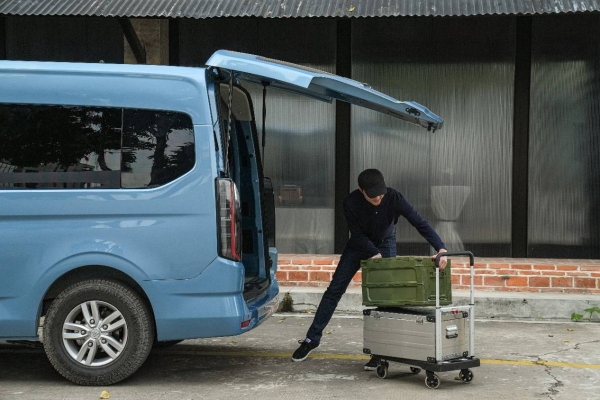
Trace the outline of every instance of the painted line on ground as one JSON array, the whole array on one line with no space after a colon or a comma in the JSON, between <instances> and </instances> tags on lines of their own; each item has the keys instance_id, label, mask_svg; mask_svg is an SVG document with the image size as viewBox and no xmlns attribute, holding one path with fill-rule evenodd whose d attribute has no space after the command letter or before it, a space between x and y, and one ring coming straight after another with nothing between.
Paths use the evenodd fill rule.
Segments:
<instances>
[{"instance_id":1,"label":"painted line on ground","mask_svg":"<svg viewBox=\"0 0 600 400\"><path fill-rule=\"evenodd\" d=\"M291 358L292 353L278 352L270 352L230 351L187 351L165 350L157 350L156 352L161 354L178 355L218 356L235 357L262 357L285 358ZM546 361L542 360L537 361L525 360L480 359L481 364L498 365L535 366L563 367L568 368L593 369L600 369L600 364L590 364L563 362ZM369 356L365 355L343 354L313 353L308 358L321 359L350 360L368 360Z\"/></svg>"}]
</instances>

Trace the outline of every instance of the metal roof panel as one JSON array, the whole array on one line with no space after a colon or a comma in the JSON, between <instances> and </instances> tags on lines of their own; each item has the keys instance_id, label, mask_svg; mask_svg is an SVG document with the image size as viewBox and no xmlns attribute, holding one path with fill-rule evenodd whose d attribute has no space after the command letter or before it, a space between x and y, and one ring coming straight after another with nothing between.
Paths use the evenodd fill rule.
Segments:
<instances>
[{"instance_id":1,"label":"metal roof panel","mask_svg":"<svg viewBox=\"0 0 600 400\"><path fill-rule=\"evenodd\" d=\"M600 11L600 0L0 0L0 15L31 16L92 16L125 17L206 18L233 17L290 18L315 17L384 17L407 16L453 16L553 14Z\"/></svg>"}]
</instances>

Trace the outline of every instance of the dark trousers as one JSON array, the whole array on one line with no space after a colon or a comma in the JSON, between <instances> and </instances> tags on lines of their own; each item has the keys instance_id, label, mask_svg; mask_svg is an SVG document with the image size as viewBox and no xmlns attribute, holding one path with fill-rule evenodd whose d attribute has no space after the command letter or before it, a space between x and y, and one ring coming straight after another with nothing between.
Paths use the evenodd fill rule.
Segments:
<instances>
[{"instance_id":1,"label":"dark trousers","mask_svg":"<svg viewBox=\"0 0 600 400\"><path fill-rule=\"evenodd\" d=\"M324 330L331 318L342 296L345 292L351 281L360 268L360 261L369 258L369 255L346 246L342 254L339 262L330 284L323 296L317 310L312 324L307 332L307 336L311 341L320 342ZM387 237L381 243L375 244L384 258L396 256L396 237L394 230L393 234Z\"/></svg>"}]
</instances>

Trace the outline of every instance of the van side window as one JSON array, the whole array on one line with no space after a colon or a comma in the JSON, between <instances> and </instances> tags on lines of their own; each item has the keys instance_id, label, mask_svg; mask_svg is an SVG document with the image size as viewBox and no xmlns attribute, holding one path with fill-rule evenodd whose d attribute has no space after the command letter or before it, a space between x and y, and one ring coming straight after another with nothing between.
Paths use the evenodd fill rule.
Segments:
<instances>
[{"instance_id":1,"label":"van side window","mask_svg":"<svg viewBox=\"0 0 600 400\"><path fill-rule=\"evenodd\" d=\"M193 168L195 161L193 125L190 116L180 113L164 111L125 109L123 123L122 172L122 188L142 188L159 186L169 182L181 176Z\"/></svg>"},{"instance_id":2,"label":"van side window","mask_svg":"<svg viewBox=\"0 0 600 400\"><path fill-rule=\"evenodd\" d=\"M0 104L0 189L106 189L155 187L168 183L192 169L195 161L193 127L191 118L185 114L166 111L140 110L115 108L19 104Z\"/></svg>"}]
</instances>

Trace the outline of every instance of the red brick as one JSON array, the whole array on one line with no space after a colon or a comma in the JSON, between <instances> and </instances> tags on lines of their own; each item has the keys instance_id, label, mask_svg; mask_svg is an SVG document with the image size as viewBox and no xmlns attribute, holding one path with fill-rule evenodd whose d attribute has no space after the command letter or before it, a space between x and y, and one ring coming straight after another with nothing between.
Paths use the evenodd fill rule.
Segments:
<instances>
[{"instance_id":1,"label":"red brick","mask_svg":"<svg viewBox=\"0 0 600 400\"><path fill-rule=\"evenodd\" d=\"M555 266L545 265L534 265L533 268L535 270L554 270L556 269Z\"/></svg>"},{"instance_id":2,"label":"red brick","mask_svg":"<svg viewBox=\"0 0 600 400\"><path fill-rule=\"evenodd\" d=\"M562 271L574 271L579 270L579 268L578 266L570 265L558 265L556 268L557 270Z\"/></svg>"},{"instance_id":3,"label":"red brick","mask_svg":"<svg viewBox=\"0 0 600 400\"><path fill-rule=\"evenodd\" d=\"M541 275L542 273L542 271L533 271L521 270L523 271L518 271L518 275L530 276L531 275Z\"/></svg>"},{"instance_id":4,"label":"red brick","mask_svg":"<svg viewBox=\"0 0 600 400\"><path fill-rule=\"evenodd\" d=\"M574 287L579 288L584 288L595 289L597 286L597 279L593 278L575 278L574 281Z\"/></svg>"},{"instance_id":5,"label":"red brick","mask_svg":"<svg viewBox=\"0 0 600 400\"><path fill-rule=\"evenodd\" d=\"M529 287L550 287L550 278L546 277L530 277L529 280Z\"/></svg>"},{"instance_id":6,"label":"red brick","mask_svg":"<svg viewBox=\"0 0 600 400\"><path fill-rule=\"evenodd\" d=\"M514 270L530 270L532 269L532 265L528 264L511 264L510 268Z\"/></svg>"},{"instance_id":7,"label":"red brick","mask_svg":"<svg viewBox=\"0 0 600 400\"><path fill-rule=\"evenodd\" d=\"M308 281L308 276L309 276L308 272L300 271L291 271L289 272L288 273L288 280L291 281Z\"/></svg>"},{"instance_id":8,"label":"red brick","mask_svg":"<svg viewBox=\"0 0 600 400\"><path fill-rule=\"evenodd\" d=\"M292 259L292 264L297 265L312 265L312 260L310 259L294 259L293 261Z\"/></svg>"},{"instance_id":9,"label":"red brick","mask_svg":"<svg viewBox=\"0 0 600 400\"><path fill-rule=\"evenodd\" d=\"M589 293L589 289L583 288L567 288L569 289L564 289L564 293L582 293L586 294Z\"/></svg>"},{"instance_id":10,"label":"red brick","mask_svg":"<svg viewBox=\"0 0 600 400\"><path fill-rule=\"evenodd\" d=\"M451 272L454 276L455 273L457 275L470 274L470 269L460 268L454 268L454 266L451 270Z\"/></svg>"},{"instance_id":11,"label":"red brick","mask_svg":"<svg viewBox=\"0 0 600 400\"><path fill-rule=\"evenodd\" d=\"M485 275L487 276L483 276L484 280L484 285L487 286L492 286L501 287L505 286L505 280L498 276L489 276Z\"/></svg>"},{"instance_id":12,"label":"red brick","mask_svg":"<svg viewBox=\"0 0 600 400\"><path fill-rule=\"evenodd\" d=\"M290 262L292 261L288 258L280 258L277 260L278 264L279 265L283 265L292 263Z\"/></svg>"},{"instance_id":13,"label":"red brick","mask_svg":"<svg viewBox=\"0 0 600 400\"><path fill-rule=\"evenodd\" d=\"M359 272L355 274L352 280L353 281L358 281L362 282L362 274L360 270Z\"/></svg>"},{"instance_id":14,"label":"red brick","mask_svg":"<svg viewBox=\"0 0 600 400\"><path fill-rule=\"evenodd\" d=\"M313 260L314 265L333 265L333 260L331 259L317 259Z\"/></svg>"},{"instance_id":15,"label":"red brick","mask_svg":"<svg viewBox=\"0 0 600 400\"><path fill-rule=\"evenodd\" d=\"M303 282L295 282L295 286L308 287L316 287L321 286L316 282L305 281Z\"/></svg>"},{"instance_id":16,"label":"red brick","mask_svg":"<svg viewBox=\"0 0 600 400\"><path fill-rule=\"evenodd\" d=\"M596 271L600 272L600 265L595 265L593 266L582 266L580 267L580 271Z\"/></svg>"},{"instance_id":17,"label":"red brick","mask_svg":"<svg viewBox=\"0 0 600 400\"><path fill-rule=\"evenodd\" d=\"M326 271L335 271L337 267L335 266L323 266L322 265L321 270Z\"/></svg>"},{"instance_id":18,"label":"red brick","mask_svg":"<svg viewBox=\"0 0 600 400\"><path fill-rule=\"evenodd\" d=\"M564 293L564 290L566 289L558 288L540 288L540 291L543 293Z\"/></svg>"},{"instance_id":19,"label":"red brick","mask_svg":"<svg viewBox=\"0 0 600 400\"><path fill-rule=\"evenodd\" d=\"M569 271L566 271L566 276L581 277L589 277L591 273L587 272Z\"/></svg>"},{"instance_id":20,"label":"red brick","mask_svg":"<svg viewBox=\"0 0 600 400\"><path fill-rule=\"evenodd\" d=\"M519 271L509 270L511 269L506 269L504 270L495 270L495 273L498 275L514 275L518 274Z\"/></svg>"},{"instance_id":21,"label":"red brick","mask_svg":"<svg viewBox=\"0 0 600 400\"><path fill-rule=\"evenodd\" d=\"M277 280L281 283L284 282L288 280L287 277L287 272L279 271L276 272L276 276Z\"/></svg>"},{"instance_id":22,"label":"red brick","mask_svg":"<svg viewBox=\"0 0 600 400\"><path fill-rule=\"evenodd\" d=\"M303 267L302 270L309 271L319 271L323 268L320 266L305 266L307 267Z\"/></svg>"},{"instance_id":23,"label":"red brick","mask_svg":"<svg viewBox=\"0 0 600 400\"><path fill-rule=\"evenodd\" d=\"M461 290L469 290L470 288L469 286L459 285L453 288L456 288L454 289Z\"/></svg>"},{"instance_id":24,"label":"red brick","mask_svg":"<svg viewBox=\"0 0 600 400\"><path fill-rule=\"evenodd\" d=\"M591 277L600 277L600 272L596 273L597 272L592 272L591 275Z\"/></svg>"},{"instance_id":25,"label":"red brick","mask_svg":"<svg viewBox=\"0 0 600 400\"><path fill-rule=\"evenodd\" d=\"M573 278L569 277L552 277L551 280L551 286L554 287L572 287L573 285Z\"/></svg>"},{"instance_id":26,"label":"red brick","mask_svg":"<svg viewBox=\"0 0 600 400\"><path fill-rule=\"evenodd\" d=\"M453 285L457 285L460 284L461 281L460 276L456 275L453 273L451 276L451 282Z\"/></svg>"},{"instance_id":27,"label":"red brick","mask_svg":"<svg viewBox=\"0 0 600 400\"><path fill-rule=\"evenodd\" d=\"M542 271L542 276L564 276L568 273L565 272L559 271Z\"/></svg>"},{"instance_id":28,"label":"red brick","mask_svg":"<svg viewBox=\"0 0 600 400\"><path fill-rule=\"evenodd\" d=\"M510 269L509 264L501 264L489 263L488 266L489 269Z\"/></svg>"},{"instance_id":29,"label":"red brick","mask_svg":"<svg viewBox=\"0 0 600 400\"><path fill-rule=\"evenodd\" d=\"M296 266L284 265L280 266L278 266L278 270L287 271L296 271L300 270L300 267Z\"/></svg>"},{"instance_id":30,"label":"red brick","mask_svg":"<svg viewBox=\"0 0 600 400\"><path fill-rule=\"evenodd\" d=\"M506 282L506 286L516 286L523 287L528 286L528 278L526 277L521 277L511 276Z\"/></svg>"},{"instance_id":31,"label":"red brick","mask_svg":"<svg viewBox=\"0 0 600 400\"><path fill-rule=\"evenodd\" d=\"M327 272L323 272L311 271L309 280L312 281L325 281L330 282L331 278L331 273Z\"/></svg>"},{"instance_id":32,"label":"red brick","mask_svg":"<svg viewBox=\"0 0 600 400\"><path fill-rule=\"evenodd\" d=\"M474 263L474 269L487 269L487 264L483 263ZM467 264L466 266L470 269L470 265Z\"/></svg>"},{"instance_id":33,"label":"red brick","mask_svg":"<svg viewBox=\"0 0 600 400\"><path fill-rule=\"evenodd\" d=\"M470 276L463 275L461 278L461 284L464 285L470 285L470 280L471 282ZM475 276L474 279L474 285L483 285L483 277L481 276Z\"/></svg>"}]
</instances>

